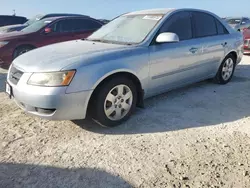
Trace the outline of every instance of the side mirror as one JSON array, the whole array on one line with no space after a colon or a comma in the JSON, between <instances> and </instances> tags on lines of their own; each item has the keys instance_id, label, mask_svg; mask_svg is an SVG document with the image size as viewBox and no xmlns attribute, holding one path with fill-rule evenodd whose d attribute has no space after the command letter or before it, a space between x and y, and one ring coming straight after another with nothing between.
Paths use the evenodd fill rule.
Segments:
<instances>
[{"instance_id":1,"label":"side mirror","mask_svg":"<svg viewBox=\"0 0 250 188\"><path fill-rule=\"evenodd\" d=\"M52 29L50 28L45 28L44 33L47 34L51 33L52 31Z\"/></svg>"},{"instance_id":2,"label":"side mirror","mask_svg":"<svg viewBox=\"0 0 250 188\"><path fill-rule=\"evenodd\" d=\"M168 32L164 32L166 33L162 33L157 36L156 41L158 43L172 43L179 42L179 38L177 34Z\"/></svg>"}]
</instances>

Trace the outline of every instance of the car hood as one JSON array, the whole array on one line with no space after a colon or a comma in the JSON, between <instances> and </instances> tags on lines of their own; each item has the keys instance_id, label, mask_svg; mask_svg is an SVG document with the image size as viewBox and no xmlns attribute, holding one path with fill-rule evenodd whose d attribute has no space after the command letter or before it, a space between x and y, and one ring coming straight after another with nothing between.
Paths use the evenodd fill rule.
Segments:
<instances>
[{"instance_id":1,"label":"car hood","mask_svg":"<svg viewBox=\"0 0 250 188\"><path fill-rule=\"evenodd\" d=\"M62 70L67 67L67 68L76 69L80 66L84 66L89 64L98 62L105 61L105 58L109 59L112 57L119 57L119 52L126 50L130 51L132 47L127 45L122 45L103 43L87 41L79 40L75 40L77 41L72 41L54 44L37 49L31 51L18 57L18 58L13 61L13 65L18 68L26 72L42 72L57 71Z\"/></svg>"},{"instance_id":2,"label":"car hood","mask_svg":"<svg viewBox=\"0 0 250 188\"><path fill-rule=\"evenodd\" d=\"M14 31L19 31L24 28L28 26L23 24L22 24L18 24L16 25L12 25L0 27L0 34L9 32L10 29L12 33Z\"/></svg>"},{"instance_id":3,"label":"car hood","mask_svg":"<svg viewBox=\"0 0 250 188\"><path fill-rule=\"evenodd\" d=\"M19 32L17 31L14 32L6 33L0 35L0 41L4 41L13 39L17 38L24 37L29 34L31 33L28 33L20 31Z\"/></svg>"}]
</instances>

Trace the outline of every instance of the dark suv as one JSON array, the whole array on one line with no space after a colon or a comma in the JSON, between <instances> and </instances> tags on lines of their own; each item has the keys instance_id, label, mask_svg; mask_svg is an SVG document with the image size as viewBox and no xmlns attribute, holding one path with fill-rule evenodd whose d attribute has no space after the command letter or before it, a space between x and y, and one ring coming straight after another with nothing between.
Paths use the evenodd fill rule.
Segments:
<instances>
[{"instance_id":1,"label":"dark suv","mask_svg":"<svg viewBox=\"0 0 250 188\"><path fill-rule=\"evenodd\" d=\"M20 23L16 23L16 25L7 26L3 27L0 26L0 34L12 32L17 31L19 31L30 25L39 20L41 20L47 18L53 17L70 16L83 16L85 15L78 14L62 13L54 13L50 14L42 15L37 15L29 20L27 22L27 18L25 22Z\"/></svg>"},{"instance_id":2,"label":"dark suv","mask_svg":"<svg viewBox=\"0 0 250 188\"><path fill-rule=\"evenodd\" d=\"M71 16L69 17L59 17L47 18L40 20L25 28L19 32L8 33L0 35L0 67L4 68L8 68L12 61L14 59L18 56L31 50L36 48L55 43L85 38L101 27L102 27L103 23L90 17L78 16Z\"/></svg>"},{"instance_id":3,"label":"dark suv","mask_svg":"<svg viewBox=\"0 0 250 188\"><path fill-rule=\"evenodd\" d=\"M22 24L26 22L27 22L27 18L18 16L1 15L0 15L0 27L9 25Z\"/></svg>"}]
</instances>

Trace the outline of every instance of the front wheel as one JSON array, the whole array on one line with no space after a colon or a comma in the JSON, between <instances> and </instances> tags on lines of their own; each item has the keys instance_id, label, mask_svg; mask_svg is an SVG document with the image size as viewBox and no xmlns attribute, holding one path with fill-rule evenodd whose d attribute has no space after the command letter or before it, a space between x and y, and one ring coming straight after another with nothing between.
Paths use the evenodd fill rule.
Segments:
<instances>
[{"instance_id":1,"label":"front wheel","mask_svg":"<svg viewBox=\"0 0 250 188\"><path fill-rule=\"evenodd\" d=\"M30 46L22 46L20 47L19 47L14 51L13 58L14 59L23 54L34 49L34 47Z\"/></svg>"},{"instance_id":2,"label":"front wheel","mask_svg":"<svg viewBox=\"0 0 250 188\"><path fill-rule=\"evenodd\" d=\"M136 87L132 81L124 77L116 77L111 79L106 83L102 85L100 89L96 93L94 104L94 109L92 112L93 119L98 123L103 126L109 127L113 127L118 125L125 121L129 118L136 107L137 95Z\"/></svg>"},{"instance_id":3,"label":"front wheel","mask_svg":"<svg viewBox=\"0 0 250 188\"><path fill-rule=\"evenodd\" d=\"M221 65L216 75L215 80L218 84L227 84L232 79L234 72L236 64L236 60L234 56L232 55L228 55L224 60Z\"/></svg>"}]
</instances>

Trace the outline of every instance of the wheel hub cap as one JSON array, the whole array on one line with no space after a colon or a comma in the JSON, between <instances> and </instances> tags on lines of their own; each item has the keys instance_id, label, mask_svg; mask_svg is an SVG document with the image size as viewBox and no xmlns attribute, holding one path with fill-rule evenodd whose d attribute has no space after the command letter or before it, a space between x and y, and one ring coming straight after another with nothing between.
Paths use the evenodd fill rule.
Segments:
<instances>
[{"instance_id":1,"label":"wheel hub cap","mask_svg":"<svg viewBox=\"0 0 250 188\"><path fill-rule=\"evenodd\" d=\"M117 86L116 86L112 89L110 91L106 97L104 104L104 111L107 117L111 120L116 121L120 120L127 115L128 111L129 112L132 105L133 100L133 96L132 92L128 86L122 84Z\"/></svg>"},{"instance_id":2,"label":"wheel hub cap","mask_svg":"<svg viewBox=\"0 0 250 188\"><path fill-rule=\"evenodd\" d=\"M222 78L226 81L230 78L233 72L234 67L234 63L232 59L230 58L226 60L223 66L222 71Z\"/></svg>"}]
</instances>

